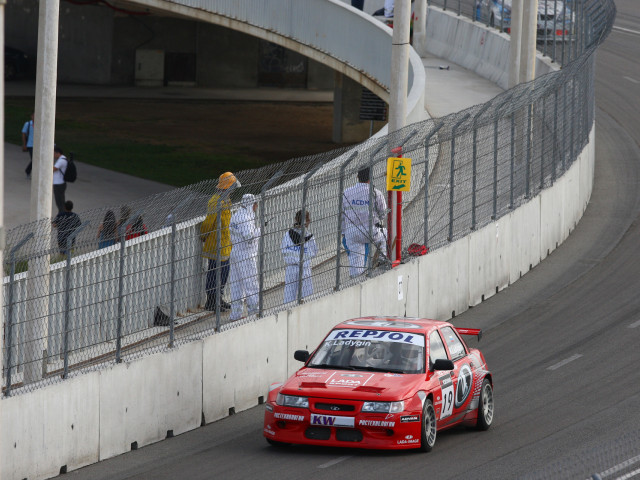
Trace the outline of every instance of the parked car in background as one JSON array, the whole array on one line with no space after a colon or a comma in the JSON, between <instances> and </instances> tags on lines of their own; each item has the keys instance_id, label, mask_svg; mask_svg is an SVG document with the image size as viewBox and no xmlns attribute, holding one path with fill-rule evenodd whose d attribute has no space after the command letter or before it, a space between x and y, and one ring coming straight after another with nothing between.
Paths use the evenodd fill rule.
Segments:
<instances>
[{"instance_id":1,"label":"parked car in background","mask_svg":"<svg viewBox=\"0 0 640 480\"><path fill-rule=\"evenodd\" d=\"M30 64L28 55L24 52L18 49L5 45L4 52L5 59L4 60L4 80L12 80L16 78L25 76L29 72Z\"/></svg>"},{"instance_id":2,"label":"parked car in background","mask_svg":"<svg viewBox=\"0 0 640 480\"><path fill-rule=\"evenodd\" d=\"M570 40L573 32L572 25L573 14L568 6L566 0L539 0L537 18L537 43L557 41L566 41ZM475 19L492 27L498 28L510 34L512 0L476 0Z\"/></svg>"}]
</instances>

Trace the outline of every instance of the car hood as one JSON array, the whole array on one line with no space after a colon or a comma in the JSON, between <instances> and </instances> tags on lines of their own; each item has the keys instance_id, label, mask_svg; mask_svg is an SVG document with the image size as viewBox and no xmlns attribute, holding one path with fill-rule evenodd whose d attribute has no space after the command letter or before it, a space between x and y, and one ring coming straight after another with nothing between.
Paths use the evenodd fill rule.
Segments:
<instances>
[{"instance_id":1,"label":"car hood","mask_svg":"<svg viewBox=\"0 0 640 480\"><path fill-rule=\"evenodd\" d=\"M302 368L283 385L281 392L288 394L302 396L369 400L388 401L405 399L412 395L426 379L426 374L403 374L379 372Z\"/></svg>"}]
</instances>

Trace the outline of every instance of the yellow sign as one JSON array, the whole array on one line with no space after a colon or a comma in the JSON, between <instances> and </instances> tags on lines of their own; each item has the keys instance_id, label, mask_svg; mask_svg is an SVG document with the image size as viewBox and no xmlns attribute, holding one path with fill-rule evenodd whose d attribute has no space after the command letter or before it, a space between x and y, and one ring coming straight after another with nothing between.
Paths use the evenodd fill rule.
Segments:
<instances>
[{"instance_id":1,"label":"yellow sign","mask_svg":"<svg viewBox=\"0 0 640 480\"><path fill-rule=\"evenodd\" d=\"M387 191L410 191L411 167L411 158L400 158L390 157L387 161Z\"/></svg>"}]
</instances>

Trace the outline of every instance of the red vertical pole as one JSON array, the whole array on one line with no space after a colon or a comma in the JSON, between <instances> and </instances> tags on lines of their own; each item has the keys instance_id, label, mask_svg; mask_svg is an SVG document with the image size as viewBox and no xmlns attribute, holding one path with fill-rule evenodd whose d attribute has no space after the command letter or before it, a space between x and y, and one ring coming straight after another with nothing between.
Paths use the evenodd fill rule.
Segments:
<instances>
[{"instance_id":1,"label":"red vertical pole","mask_svg":"<svg viewBox=\"0 0 640 480\"><path fill-rule=\"evenodd\" d=\"M402 192L398 191L394 192L389 190L389 205L391 209L390 213L391 217L388 222L389 230L394 233L391 234L390 247L395 241L395 247L393 251L392 261L395 266L401 261L402 243ZM402 158L402 147L396 147L392 149L392 153L398 158ZM395 196L395 206L393 201Z\"/></svg>"}]
</instances>

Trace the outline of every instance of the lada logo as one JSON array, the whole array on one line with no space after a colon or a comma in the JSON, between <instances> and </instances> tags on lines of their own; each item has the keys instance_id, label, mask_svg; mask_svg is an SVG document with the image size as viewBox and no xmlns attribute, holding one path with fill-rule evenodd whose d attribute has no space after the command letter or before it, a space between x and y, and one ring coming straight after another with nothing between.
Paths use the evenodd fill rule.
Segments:
<instances>
[{"instance_id":1,"label":"lada logo","mask_svg":"<svg viewBox=\"0 0 640 480\"><path fill-rule=\"evenodd\" d=\"M471 390L472 384L473 375L469 365L466 364L461 367L457 382L456 388L455 407L458 408L462 406L468 397Z\"/></svg>"},{"instance_id":2,"label":"lada logo","mask_svg":"<svg viewBox=\"0 0 640 480\"><path fill-rule=\"evenodd\" d=\"M413 439L413 436L411 435L406 435L405 438L406 439L408 440Z\"/></svg>"},{"instance_id":3,"label":"lada logo","mask_svg":"<svg viewBox=\"0 0 640 480\"><path fill-rule=\"evenodd\" d=\"M330 409L333 411L339 411L340 409L340 407L333 405L335 406L331 406Z\"/></svg>"}]
</instances>

